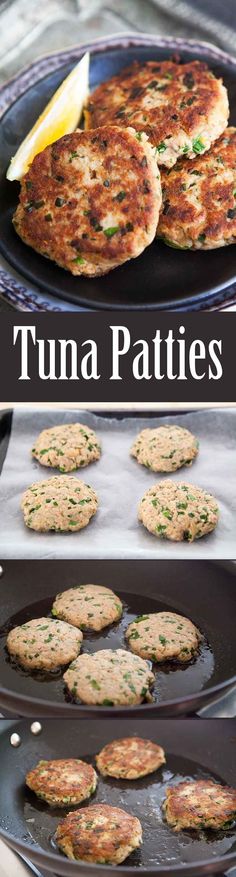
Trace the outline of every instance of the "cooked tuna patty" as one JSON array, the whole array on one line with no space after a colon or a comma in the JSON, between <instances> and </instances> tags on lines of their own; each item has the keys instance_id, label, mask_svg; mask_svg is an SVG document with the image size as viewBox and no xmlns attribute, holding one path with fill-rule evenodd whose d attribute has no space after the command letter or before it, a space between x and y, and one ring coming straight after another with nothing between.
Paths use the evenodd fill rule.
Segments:
<instances>
[{"instance_id":1,"label":"cooked tuna patty","mask_svg":"<svg viewBox=\"0 0 236 877\"><path fill-rule=\"evenodd\" d=\"M119 739L107 744L96 757L96 764L101 774L123 779L134 780L152 773L165 763L165 757L164 750L157 744L149 740L138 737L127 737L129 738Z\"/></svg>"},{"instance_id":2,"label":"cooked tuna patty","mask_svg":"<svg viewBox=\"0 0 236 877\"><path fill-rule=\"evenodd\" d=\"M88 465L90 463L99 459L101 451L100 445L95 432L84 424L76 423L71 424L66 424L43 430L38 437L32 450L32 455L44 466L57 468L62 472L69 472Z\"/></svg>"},{"instance_id":3,"label":"cooked tuna patty","mask_svg":"<svg viewBox=\"0 0 236 877\"><path fill-rule=\"evenodd\" d=\"M77 804L90 797L96 788L97 782L97 774L91 765L79 759L61 759L57 760L42 760L32 769L26 774L26 784L39 798L44 800L51 806L63 806Z\"/></svg>"},{"instance_id":4,"label":"cooked tuna patty","mask_svg":"<svg viewBox=\"0 0 236 877\"><path fill-rule=\"evenodd\" d=\"M205 156L199 157L190 165L185 160L179 161L170 174L163 170L162 176L163 194L163 209L158 226L157 235L170 245L182 249L201 249L205 250L221 247L236 242L236 128L228 128Z\"/></svg>"},{"instance_id":5,"label":"cooked tuna patty","mask_svg":"<svg viewBox=\"0 0 236 877\"><path fill-rule=\"evenodd\" d=\"M122 603L112 590L100 585L86 584L73 587L57 595L52 608L52 614L82 629L91 629L98 631L119 620L122 614Z\"/></svg>"},{"instance_id":6,"label":"cooked tuna patty","mask_svg":"<svg viewBox=\"0 0 236 877\"><path fill-rule=\"evenodd\" d=\"M131 128L122 131L119 127L108 126L89 132L77 132L65 136L36 156L28 172L22 181L20 201L13 219L15 229L24 242L75 275L101 275L133 258L139 256L155 237L161 204L161 184L154 151L144 135L137 139L135 131Z\"/></svg>"},{"instance_id":7,"label":"cooked tuna patty","mask_svg":"<svg viewBox=\"0 0 236 877\"><path fill-rule=\"evenodd\" d=\"M117 865L121 863L130 855L132 851L140 846L142 842L142 829L139 820L122 809L105 804L95 804L71 813L59 824L56 833L56 840L60 849L68 858L78 860L103 864L110 864Z\"/></svg>"},{"instance_id":8,"label":"cooked tuna patty","mask_svg":"<svg viewBox=\"0 0 236 877\"><path fill-rule=\"evenodd\" d=\"M121 649L113 650L107 649L91 654L84 654L72 663L63 677L67 687L75 699L80 699L83 703L110 706L141 704L144 700L151 700L149 688L154 681L154 677L147 662L135 655L132 655Z\"/></svg>"},{"instance_id":9,"label":"cooked tuna patty","mask_svg":"<svg viewBox=\"0 0 236 877\"><path fill-rule=\"evenodd\" d=\"M183 663L189 662L197 652L202 636L200 632L190 620L180 615L170 612L165 611L137 617L127 628L126 635L131 650L142 657L150 660L160 662L174 660Z\"/></svg>"},{"instance_id":10,"label":"cooked tuna patty","mask_svg":"<svg viewBox=\"0 0 236 877\"><path fill-rule=\"evenodd\" d=\"M236 816L236 790L227 786L221 785L210 779L190 782L186 781L167 789L167 794L164 806L165 817L169 825L176 831L183 829L211 829L215 830L226 829L231 825Z\"/></svg>"},{"instance_id":11,"label":"cooked tuna patty","mask_svg":"<svg viewBox=\"0 0 236 877\"><path fill-rule=\"evenodd\" d=\"M117 75L100 85L92 95L86 113L87 126L94 128L99 125L118 124L122 129L131 124L139 134L144 131L155 148L158 164L171 168L182 154L191 159L209 149L211 145L222 133L226 127L229 113L227 92L220 79L216 79L205 63L197 61L192 61L186 64L179 64L172 61L149 61L144 63L135 61L130 67L124 69Z\"/></svg>"},{"instance_id":12,"label":"cooked tuna patty","mask_svg":"<svg viewBox=\"0 0 236 877\"><path fill-rule=\"evenodd\" d=\"M97 512L98 498L96 492L88 485L75 477L67 475L53 476L47 480L34 483L23 493L21 504L25 523L28 527L37 531L77 531L87 526L91 518Z\"/></svg>"},{"instance_id":13,"label":"cooked tuna patty","mask_svg":"<svg viewBox=\"0 0 236 877\"><path fill-rule=\"evenodd\" d=\"M175 541L185 540L189 542L208 534L215 528L218 522L219 510L215 498L203 489L187 483L168 480L164 480L150 487L139 504L138 513L139 520L143 523L147 530L156 536L165 538Z\"/></svg>"},{"instance_id":14,"label":"cooked tuna patty","mask_svg":"<svg viewBox=\"0 0 236 877\"><path fill-rule=\"evenodd\" d=\"M23 668L31 670L35 669L40 670L53 671L73 661L79 654L83 637L82 632L74 627L62 621L58 621L47 617L40 617L32 620L18 627L13 628L8 635L6 643L9 654L18 661Z\"/></svg>"},{"instance_id":15,"label":"cooked tuna patty","mask_svg":"<svg viewBox=\"0 0 236 877\"><path fill-rule=\"evenodd\" d=\"M143 429L138 435L131 449L131 455L135 457L139 463L156 472L167 472L174 471L184 466L190 466L198 453L198 442L188 429L173 425L168 425L159 427Z\"/></svg>"}]
</instances>

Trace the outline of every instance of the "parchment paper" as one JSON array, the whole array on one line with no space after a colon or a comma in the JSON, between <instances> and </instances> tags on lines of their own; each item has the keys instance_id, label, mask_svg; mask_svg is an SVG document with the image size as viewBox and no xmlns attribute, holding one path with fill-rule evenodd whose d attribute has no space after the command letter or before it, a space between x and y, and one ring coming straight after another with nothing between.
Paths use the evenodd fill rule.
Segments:
<instances>
[{"instance_id":1,"label":"parchment paper","mask_svg":"<svg viewBox=\"0 0 236 877\"><path fill-rule=\"evenodd\" d=\"M236 409L231 408L195 412L155 418L137 417L118 419L98 416L86 411L15 410L13 417L13 425L8 449L0 481L0 558L24 559L125 558L129 559L180 558L235 559L236 553L235 537L236 525ZM199 438L200 444L199 456L190 469L186 467L169 476L175 480L183 480L204 488L213 493L220 505L220 520L215 532L190 544L186 542L176 543L154 537L137 521L137 506L145 491L157 481L166 476L153 473L138 464L129 454L131 444L138 431L146 426L158 426L169 422L186 426ZM76 533L38 533L25 527L20 507L21 494L32 482L44 480L59 472L45 467L32 460L30 452L38 433L44 428L57 424L76 421L84 423L96 430L102 443L102 455L100 461L73 473L96 489L99 497L99 510L88 527Z\"/></svg>"}]
</instances>

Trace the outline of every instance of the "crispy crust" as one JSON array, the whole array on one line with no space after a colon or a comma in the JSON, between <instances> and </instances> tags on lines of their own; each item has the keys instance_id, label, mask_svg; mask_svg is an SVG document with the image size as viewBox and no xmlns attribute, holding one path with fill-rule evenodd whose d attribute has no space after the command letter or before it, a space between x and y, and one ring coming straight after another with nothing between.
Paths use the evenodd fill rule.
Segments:
<instances>
[{"instance_id":1,"label":"crispy crust","mask_svg":"<svg viewBox=\"0 0 236 877\"><path fill-rule=\"evenodd\" d=\"M123 128L130 124L138 131L145 131L151 142L157 149L158 164L172 167L181 154L186 154L188 158L195 158L196 152L208 150L211 144L219 137L226 127L229 113L227 92L221 81L216 79L203 62L195 61L184 64L177 64L171 61L138 63L136 60L131 66L98 87L91 96L86 113L86 124L89 128L109 124L118 124Z\"/></svg>"},{"instance_id":2,"label":"crispy crust","mask_svg":"<svg viewBox=\"0 0 236 877\"><path fill-rule=\"evenodd\" d=\"M165 538L174 541L183 541L191 542L213 531L218 523L219 511L215 498L203 489L187 483L178 481L174 482L169 479L155 484L146 491L138 507L138 518L151 533L157 537Z\"/></svg>"},{"instance_id":3,"label":"crispy crust","mask_svg":"<svg viewBox=\"0 0 236 877\"><path fill-rule=\"evenodd\" d=\"M118 864L125 860L130 853L142 844L142 829L139 820L120 808L104 804L96 804L70 813L59 825L56 832L56 839L59 847L70 859L101 863Z\"/></svg>"},{"instance_id":4,"label":"crispy crust","mask_svg":"<svg viewBox=\"0 0 236 877\"><path fill-rule=\"evenodd\" d=\"M236 815L236 790L227 786L223 786L210 779L190 782L186 781L167 789L167 793L163 808L167 822L176 831L189 828L194 829L206 828L214 830L225 829L230 826Z\"/></svg>"},{"instance_id":5,"label":"crispy crust","mask_svg":"<svg viewBox=\"0 0 236 877\"><path fill-rule=\"evenodd\" d=\"M152 741L136 737L126 738L115 740L107 744L96 757L96 764L101 774L129 780L134 780L152 773L165 763L165 758L164 749Z\"/></svg>"},{"instance_id":6,"label":"crispy crust","mask_svg":"<svg viewBox=\"0 0 236 877\"><path fill-rule=\"evenodd\" d=\"M231 244L236 242L236 128L227 128L221 137L204 157L199 157L190 165L185 160L179 161L173 170L169 173L163 170L162 175L163 197L163 207L157 231L157 236L163 239L167 244L179 248L207 250Z\"/></svg>"},{"instance_id":7,"label":"crispy crust","mask_svg":"<svg viewBox=\"0 0 236 877\"><path fill-rule=\"evenodd\" d=\"M65 136L36 156L28 172L22 181L20 202L13 219L15 229L23 241L73 274L90 276L102 274L138 255L151 243L155 236L161 204L161 185L154 152L144 134L139 141L133 129L122 130L118 127L107 126L96 131L78 132Z\"/></svg>"},{"instance_id":8,"label":"crispy crust","mask_svg":"<svg viewBox=\"0 0 236 877\"><path fill-rule=\"evenodd\" d=\"M90 797L96 788L97 782L97 776L93 766L79 759L60 759L56 760L42 760L31 770L26 774L26 785L40 798L44 800L51 806L59 806L63 807L67 805L77 804Z\"/></svg>"}]
</instances>

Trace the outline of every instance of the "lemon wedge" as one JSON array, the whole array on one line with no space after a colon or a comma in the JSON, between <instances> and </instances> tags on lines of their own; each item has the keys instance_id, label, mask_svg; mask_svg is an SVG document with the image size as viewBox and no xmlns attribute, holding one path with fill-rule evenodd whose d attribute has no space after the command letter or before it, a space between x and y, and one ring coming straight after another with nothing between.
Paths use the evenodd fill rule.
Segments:
<instances>
[{"instance_id":1,"label":"lemon wedge","mask_svg":"<svg viewBox=\"0 0 236 877\"><path fill-rule=\"evenodd\" d=\"M89 92L89 53L87 52L63 82L53 96L29 133L23 141L9 165L6 176L9 181L20 180L26 173L36 154L40 153L44 148L66 134L73 132L78 126Z\"/></svg>"}]
</instances>

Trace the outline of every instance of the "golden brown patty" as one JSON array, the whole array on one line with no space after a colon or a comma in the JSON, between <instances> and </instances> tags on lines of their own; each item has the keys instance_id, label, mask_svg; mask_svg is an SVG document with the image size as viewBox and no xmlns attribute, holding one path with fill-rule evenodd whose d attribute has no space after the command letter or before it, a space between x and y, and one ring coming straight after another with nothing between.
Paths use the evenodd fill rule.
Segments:
<instances>
[{"instance_id":1,"label":"golden brown patty","mask_svg":"<svg viewBox=\"0 0 236 877\"><path fill-rule=\"evenodd\" d=\"M119 598L113 591L100 585L86 584L76 586L58 594L53 604L52 610L52 614L72 624L81 629L91 629L98 631L119 620L122 614L122 604Z\"/></svg>"},{"instance_id":2,"label":"golden brown patty","mask_svg":"<svg viewBox=\"0 0 236 877\"><path fill-rule=\"evenodd\" d=\"M178 162L174 169L169 173L163 170L162 175L163 197L163 208L158 226L157 235L171 246L186 249L210 249L224 246L236 242L236 128L228 128L218 141L213 145L208 153L202 157L198 157L191 165L184 160Z\"/></svg>"},{"instance_id":3,"label":"golden brown patty","mask_svg":"<svg viewBox=\"0 0 236 877\"><path fill-rule=\"evenodd\" d=\"M87 126L95 129L98 125L115 124L124 127L131 125L139 132L145 132L156 149L158 163L171 168L182 154L190 158L195 158L196 154L205 152L222 133L226 127L229 113L227 92L221 80L216 79L208 69L206 64L198 61L193 61L186 64L178 64L171 61L138 63L136 60L130 67L123 69L120 73L98 87L92 95L86 113Z\"/></svg>"},{"instance_id":4,"label":"golden brown patty","mask_svg":"<svg viewBox=\"0 0 236 877\"><path fill-rule=\"evenodd\" d=\"M83 638L82 632L74 627L62 621L59 621L45 617L41 617L30 621L20 626L13 628L8 635L6 644L9 653L14 658L26 669L31 670L35 669L40 670L53 671L69 663L78 656Z\"/></svg>"},{"instance_id":5,"label":"golden brown patty","mask_svg":"<svg viewBox=\"0 0 236 877\"><path fill-rule=\"evenodd\" d=\"M101 774L123 779L134 780L152 773L165 763L165 755L162 747L149 740L138 737L130 737L119 739L107 744L96 757L96 764Z\"/></svg>"},{"instance_id":6,"label":"golden brown patty","mask_svg":"<svg viewBox=\"0 0 236 877\"><path fill-rule=\"evenodd\" d=\"M92 516L96 514L98 502L97 494L91 487L73 476L64 475L51 477L47 480L33 483L23 494L21 504L25 523L28 527L37 531L77 531L87 526Z\"/></svg>"},{"instance_id":7,"label":"golden brown patty","mask_svg":"<svg viewBox=\"0 0 236 877\"><path fill-rule=\"evenodd\" d=\"M138 435L131 449L131 455L135 457L139 463L156 472L167 472L174 471L183 466L190 466L198 453L198 441L188 429L173 424L151 429L149 428L143 429Z\"/></svg>"},{"instance_id":8,"label":"golden brown patty","mask_svg":"<svg viewBox=\"0 0 236 877\"><path fill-rule=\"evenodd\" d=\"M204 828L217 830L221 829L225 830L231 825L236 816L236 790L227 786L223 786L208 778L207 780L189 781L183 782L168 789L164 806L165 817L169 825L176 831L189 828L194 829L199 829Z\"/></svg>"},{"instance_id":9,"label":"golden brown patty","mask_svg":"<svg viewBox=\"0 0 236 877\"><path fill-rule=\"evenodd\" d=\"M94 704L111 707L119 705L129 706L134 704L138 704L151 699L149 688L153 684L154 676L147 661L122 649L106 649L90 654L84 654L72 663L63 677L67 687L75 699L80 699L83 703Z\"/></svg>"},{"instance_id":10,"label":"golden brown patty","mask_svg":"<svg viewBox=\"0 0 236 877\"><path fill-rule=\"evenodd\" d=\"M172 481L168 479L159 482L148 489L139 505L138 512L139 519L150 533L158 537L166 538L175 541L180 541L184 540L190 542L210 533L218 524L219 510L215 498L203 489L184 482Z\"/></svg>"},{"instance_id":11,"label":"golden brown patty","mask_svg":"<svg viewBox=\"0 0 236 877\"><path fill-rule=\"evenodd\" d=\"M142 657L150 660L160 662L172 660L178 661L184 663L191 661L192 657L197 653L199 645L202 639L202 635L195 625L188 619L182 616L172 612L163 611L137 617L128 627L126 633L126 638L132 651Z\"/></svg>"},{"instance_id":12,"label":"golden brown patty","mask_svg":"<svg viewBox=\"0 0 236 877\"><path fill-rule=\"evenodd\" d=\"M119 864L127 858L133 850L140 846L142 842L142 828L138 819L120 808L104 804L95 804L68 814L58 827L56 833L56 840L59 847L68 858L78 860L103 864Z\"/></svg>"},{"instance_id":13,"label":"golden brown patty","mask_svg":"<svg viewBox=\"0 0 236 877\"><path fill-rule=\"evenodd\" d=\"M117 127L110 126L96 131L75 133L65 136L36 156L28 172L22 181L20 201L13 220L16 231L25 243L76 275L96 275L103 274L132 258L137 257L152 241L156 232L161 204L161 185L154 152L145 135L137 139L134 129L121 130Z\"/></svg>"},{"instance_id":14,"label":"golden brown patty","mask_svg":"<svg viewBox=\"0 0 236 877\"><path fill-rule=\"evenodd\" d=\"M97 776L95 771L91 765L79 759L60 759L58 760L42 760L32 769L26 774L26 785L40 798L44 800L51 806L61 806L77 804L90 797L96 788L97 782Z\"/></svg>"},{"instance_id":15,"label":"golden brown patty","mask_svg":"<svg viewBox=\"0 0 236 877\"><path fill-rule=\"evenodd\" d=\"M94 431L84 424L77 423L56 426L43 430L38 437L32 450L32 454L42 465L57 468L62 472L69 472L88 465L90 463L99 459L101 451L100 445L97 437Z\"/></svg>"}]
</instances>

